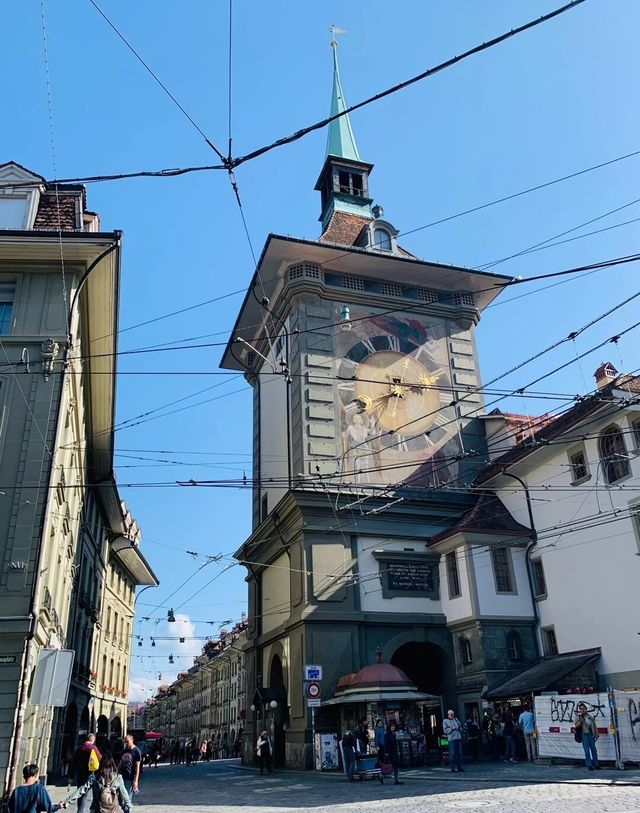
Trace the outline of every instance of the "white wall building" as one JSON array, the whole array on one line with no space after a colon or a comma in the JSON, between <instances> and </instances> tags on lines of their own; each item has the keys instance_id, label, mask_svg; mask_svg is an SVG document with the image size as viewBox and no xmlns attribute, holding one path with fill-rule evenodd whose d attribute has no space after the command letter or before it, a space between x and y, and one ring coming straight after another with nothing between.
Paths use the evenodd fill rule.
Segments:
<instances>
[{"instance_id":1,"label":"white wall building","mask_svg":"<svg viewBox=\"0 0 640 813\"><path fill-rule=\"evenodd\" d=\"M518 522L530 527L529 502L536 540L528 556L537 612L540 650L544 656L601 648L601 658L594 663L601 688L610 684L619 689L640 687L640 650L638 600L640 577L640 377L619 376L611 364L603 364L596 372L597 391L551 422L547 421L523 443L504 452L510 442L503 415L488 415L488 436L493 439L493 449L502 451L476 481L477 487L494 490Z\"/></svg>"}]
</instances>

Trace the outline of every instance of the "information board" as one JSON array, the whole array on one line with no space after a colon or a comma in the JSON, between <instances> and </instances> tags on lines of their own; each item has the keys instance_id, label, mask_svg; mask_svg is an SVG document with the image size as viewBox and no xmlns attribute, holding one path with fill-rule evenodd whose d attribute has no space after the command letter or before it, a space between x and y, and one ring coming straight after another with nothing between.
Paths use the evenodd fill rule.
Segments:
<instances>
[{"instance_id":1,"label":"information board","mask_svg":"<svg viewBox=\"0 0 640 813\"><path fill-rule=\"evenodd\" d=\"M388 562L386 566L387 572L387 585L390 590L413 592L432 592L434 589L434 580L433 565L419 562Z\"/></svg>"}]
</instances>

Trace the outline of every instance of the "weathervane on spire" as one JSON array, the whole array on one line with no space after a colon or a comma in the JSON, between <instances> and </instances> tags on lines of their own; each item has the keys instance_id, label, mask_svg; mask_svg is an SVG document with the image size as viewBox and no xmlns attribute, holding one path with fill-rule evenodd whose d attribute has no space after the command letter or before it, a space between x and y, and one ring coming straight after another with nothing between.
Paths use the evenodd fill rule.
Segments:
<instances>
[{"instance_id":1,"label":"weathervane on spire","mask_svg":"<svg viewBox=\"0 0 640 813\"><path fill-rule=\"evenodd\" d=\"M331 39L330 44L332 48L337 48L337 42L336 38L335 38L337 34L343 34L347 33L347 31L338 27L334 24L332 24L329 29L331 35Z\"/></svg>"}]
</instances>

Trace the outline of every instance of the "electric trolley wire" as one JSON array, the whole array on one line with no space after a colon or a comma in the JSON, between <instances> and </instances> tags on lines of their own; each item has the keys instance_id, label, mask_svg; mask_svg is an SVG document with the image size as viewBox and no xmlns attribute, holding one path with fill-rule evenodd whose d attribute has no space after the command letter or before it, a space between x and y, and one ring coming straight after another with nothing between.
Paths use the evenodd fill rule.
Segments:
<instances>
[{"instance_id":1,"label":"electric trolley wire","mask_svg":"<svg viewBox=\"0 0 640 813\"><path fill-rule=\"evenodd\" d=\"M640 218L636 218L581 235L578 235L565 241L553 242L586 226L594 223L622 210L637 204L640 202L640 197L608 211L598 216L571 228L556 234L551 237L530 246L522 250L499 259L479 264L475 266L477 270L487 270L507 261L515 258L569 242L604 232L637 222Z\"/></svg>"},{"instance_id":2,"label":"electric trolley wire","mask_svg":"<svg viewBox=\"0 0 640 813\"><path fill-rule=\"evenodd\" d=\"M347 108L343 111L302 128L289 135L230 160L224 157L175 97L126 39L98 5L96 0L89 0L122 41L140 62L169 97L178 107L218 156L222 163L217 165L175 168L156 171L143 171L110 175L96 175L79 178L57 180L58 183L84 183L142 177L173 177L191 172L233 169L273 150L296 141L317 130L322 129L332 122L445 70L477 54L492 48L511 38L537 27L581 5L586 0L574 0L539 17L507 31L485 42L481 43L426 70L404 81L375 94Z\"/></svg>"},{"instance_id":3,"label":"electric trolley wire","mask_svg":"<svg viewBox=\"0 0 640 813\"><path fill-rule=\"evenodd\" d=\"M222 161L226 160L223 155L202 129L170 90L122 33L95 0L88 0L91 4L108 24L118 37L141 64L159 86L202 137L207 145L211 148Z\"/></svg>"}]
</instances>

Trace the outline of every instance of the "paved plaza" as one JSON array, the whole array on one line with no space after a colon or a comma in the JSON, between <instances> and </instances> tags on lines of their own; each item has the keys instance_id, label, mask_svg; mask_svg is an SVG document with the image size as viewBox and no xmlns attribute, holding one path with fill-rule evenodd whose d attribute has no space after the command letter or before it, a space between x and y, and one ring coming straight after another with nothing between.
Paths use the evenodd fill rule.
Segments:
<instances>
[{"instance_id":1,"label":"paved plaza","mask_svg":"<svg viewBox=\"0 0 640 813\"><path fill-rule=\"evenodd\" d=\"M343 809L347 813L440 813L459 810L495 813L640 813L640 771L603 770L594 774L577 767L488 764L469 766L464 774L452 774L444 768L406 770L401 776L405 784L397 786L387 779L382 786L377 780L347 782L344 776L284 771L262 777L255 771L241 767L235 759L189 766L163 766L145 770L135 805L146 813L204 813L209 810L224 813L294 813L306 811L321 813ZM56 801L63 797L63 788L54 788L52 795Z\"/></svg>"}]
</instances>

